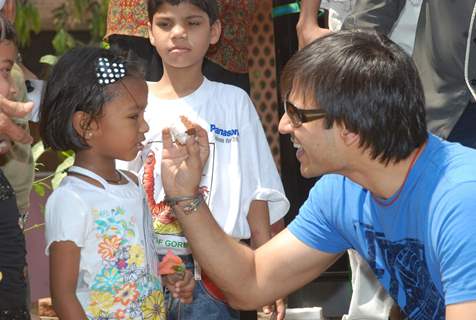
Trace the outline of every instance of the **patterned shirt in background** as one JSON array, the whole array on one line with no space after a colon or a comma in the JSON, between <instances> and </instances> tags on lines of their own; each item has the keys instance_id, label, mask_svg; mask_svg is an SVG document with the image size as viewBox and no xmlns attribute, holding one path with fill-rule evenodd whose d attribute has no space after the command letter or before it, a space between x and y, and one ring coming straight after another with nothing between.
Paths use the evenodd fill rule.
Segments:
<instances>
[{"instance_id":1,"label":"patterned shirt in background","mask_svg":"<svg viewBox=\"0 0 476 320\"><path fill-rule=\"evenodd\" d=\"M141 0L110 0L109 3L107 21L107 27L106 34L104 38L105 39L114 34L119 35L135 36L138 37L148 38L148 22L147 5L145 1Z\"/></svg>"},{"instance_id":2,"label":"patterned shirt in background","mask_svg":"<svg viewBox=\"0 0 476 320\"><path fill-rule=\"evenodd\" d=\"M250 27L250 15L255 5L255 0L218 0L219 12L219 18L222 24L222 32L220 40L216 45L212 46L207 54L208 59L218 64L229 71L237 73L248 73L248 47ZM148 20L147 7L146 2L142 0L110 0L109 5L107 21L107 29L105 39L114 34L148 38L148 29L147 24Z\"/></svg>"}]
</instances>

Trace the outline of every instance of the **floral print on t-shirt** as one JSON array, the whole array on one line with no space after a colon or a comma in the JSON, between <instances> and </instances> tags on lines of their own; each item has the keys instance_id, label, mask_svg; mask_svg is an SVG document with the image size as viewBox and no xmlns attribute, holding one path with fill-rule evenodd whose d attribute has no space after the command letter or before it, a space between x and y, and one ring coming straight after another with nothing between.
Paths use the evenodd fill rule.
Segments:
<instances>
[{"instance_id":1,"label":"floral print on t-shirt","mask_svg":"<svg viewBox=\"0 0 476 320\"><path fill-rule=\"evenodd\" d=\"M125 211L119 207L111 210L93 210L93 214L96 237L99 241L97 252L102 259L101 268L96 275L90 287L89 302L86 311L89 319L140 319L165 320L164 300L159 280L150 275L146 269L144 245L135 242L137 226L134 218L129 218Z\"/></svg>"}]
</instances>

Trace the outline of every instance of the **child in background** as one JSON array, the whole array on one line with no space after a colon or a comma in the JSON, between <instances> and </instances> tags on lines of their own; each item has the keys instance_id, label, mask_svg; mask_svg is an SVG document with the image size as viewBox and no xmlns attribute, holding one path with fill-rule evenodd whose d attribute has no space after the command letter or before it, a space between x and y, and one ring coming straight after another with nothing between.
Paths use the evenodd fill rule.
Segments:
<instances>
[{"instance_id":1,"label":"child in background","mask_svg":"<svg viewBox=\"0 0 476 320\"><path fill-rule=\"evenodd\" d=\"M75 150L75 165L68 170L68 175L48 199L46 206L46 252L50 257L50 282L53 305L60 319L165 319L164 298L151 243L151 225L144 217L144 201L135 176L129 172L118 171L115 167L115 159L128 160L134 159L142 145L148 127L144 119L144 109L147 99L147 87L145 81L125 62L107 50L87 47L72 50L63 56L54 67L47 83L40 118L40 134L45 144L56 150Z\"/></svg>"},{"instance_id":2,"label":"child in background","mask_svg":"<svg viewBox=\"0 0 476 320\"><path fill-rule=\"evenodd\" d=\"M12 78L12 69L17 56L16 33L12 24L0 13L0 35L1 55L0 57L2 82L0 89L0 94L7 99L12 99L16 98L17 90L14 82ZM0 135L0 155L3 155L0 159L0 166L6 162L5 154L11 151L12 143L6 135Z\"/></svg>"},{"instance_id":3,"label":"child in background","mask_svg":"<svg viewBox=\"0 0 476 320\"><path fill-rule=\"evenodd\" d=\"M173 214L173 208L165 203L160 174L160 166L162 151L162 128L177 125L181 115L209 130L211 150L208 166L204 172L199 193L209 205L219 225L238 241L251 238L251 244L255 249L271 238L270 225L285 215L289 207L282 185L257 113L248 95L240 88L207 80L202 73L202 63L209 46L219 40L221 29L215 0L174 1L148 0L149 28L149 38L162 60L164 72L159 82L149 83L149 94L145 117L151 129L147 135L145 147L137 159L129 164L129 168L139 172L146 194L148 205L159 244L159 253L162 257L170 250L181 257L189 269L194 268L197 282L192 305L182 305L173 296L167 300L169 319L203 319L216 320L238 319L238 312L234 310L224 301L222 292L213 284L194 261L187 240ZM279 304L280 320L284 313L284 305L280 299Z\"/></svg>"},{"instance_id":4,"label":"child in background","mask_svg":"<svg viewBox=\"0 0 476 320\"><path fill-rule=\"evenodd\" d=\"M0 166L15 192L20 215L20 224L23 229L27 220L30 204L30 195L32 188L34 177L34 162L31 148L31 144L15 143L0 163ZM15 62L11 68L11 74L16 86L16 92L14 96L14 100L24 102L29 100L25 83L25 75L34 76L29 70L22 65L18 65L18 50L15 49L15 56L13 61ZM16 5L15 0L8 0L4 1L0 1L0 12L8 23L6 24L12 26L8 28L14 29L14 25L16 10ZM29 124L30 116L21 118L13 118L14 122L29 133ZM37 102L34 107L34 111L38 109Z\"/></svg>"},{"instance_id":5,"label":"child in background","mask_svg":"<svg viewBox=\"0 0 476 320\"><path fill-rule=\"evenodd\" d=\"M0 320L21 320L30 319L27 303L27 297L26 282L24 271L26 264L26 258L25 241L23 233L18 223L20 216L16 201L15 193L4 174L2 169L0 169L0 285ZM14 98L16 94L16 89L11 76L11 71L17 55L17 48L15 42L16 36L13 26L0 14L0 95L8 99ZM11 143L8 138L2 137L7 144ZM6 155L0 155L0 159L6 157Z\"/></svg>"}]
</instances>

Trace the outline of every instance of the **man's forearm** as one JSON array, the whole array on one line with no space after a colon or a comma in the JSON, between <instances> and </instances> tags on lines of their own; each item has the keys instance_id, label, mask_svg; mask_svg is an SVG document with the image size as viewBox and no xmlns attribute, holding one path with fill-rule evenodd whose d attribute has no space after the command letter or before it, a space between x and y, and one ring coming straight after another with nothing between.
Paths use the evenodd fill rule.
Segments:
<instances>
[{"instance_id":1,"label":"man's forearm","mask_svg":"<svg viewBox=\"0 0 476 320\"><path fill-rule=\"evenodd\" d=\"M254 256L254 252L249 248L239 243L224 233L213 217L207 205L202 203L194 213L185 215L180 205L176 205L174 209L191 247L194 257L210 277L223 291L228 301L232 306L247 309L251 309L256 308L264 304L256 301L252 304L248 304L255 299L249 299L252 285L255 283ZM243 283L248 284L243 287Z\"/></svg>"}]
</instances>

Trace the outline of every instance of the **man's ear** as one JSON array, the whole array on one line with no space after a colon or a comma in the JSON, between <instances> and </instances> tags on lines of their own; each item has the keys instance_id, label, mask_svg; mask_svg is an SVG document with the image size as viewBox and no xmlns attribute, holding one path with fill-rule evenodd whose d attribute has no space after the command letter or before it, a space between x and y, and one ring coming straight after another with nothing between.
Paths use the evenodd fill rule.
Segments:
<instances>
[{"instance_id":1,"label":"man's ear","mask_svg":"<svg viewBox=\"0 0 476 320\"><path fill-rule=\"evenodd\" d=\"M148 30L149 40L151 44L151 45L155 47L155 39L152 32L152 26L151 22L148 22Z\"/></svg>"},{"instance_id":2,"label":"man's ear","mask_svg":"<svg viewBox=\"0 0 476 320\"><path fill-rule=\"evenodd\" d=\"M98 127L97 122L93 119L91 117L88 113L81 111L76 111L73 115L72 123L75 131L86 141L90 140L93 136L98 134Z\"/></svg>"},{"instance_id":3,"label":"man's ear","mask_svg":"<svg viewBox=\"0 0 476 320\"><path fill-rule=\"evenodd\" d=\"M340 130L340 137L345 145L347 146L351 146L357 143L359 143L360 137L358 134L350 131L344 126L346 125L341 125L343 126L339 126Z\"/></svg>"},{"instance_id":4,"label":"man's ear","mask_svg":"<svg viewBox=\"0 0 476 320\"><path fill-rule=\"evenodd\" d=\"M217 19L211 26L210 41L210 45L214 45L215 44L219 41L221 34L222 29L221 27L221 23L219 19Z\"/></svg>"}]
</instances>

